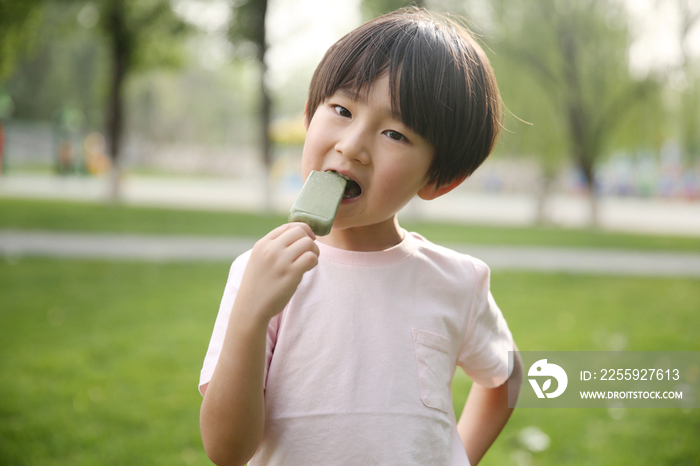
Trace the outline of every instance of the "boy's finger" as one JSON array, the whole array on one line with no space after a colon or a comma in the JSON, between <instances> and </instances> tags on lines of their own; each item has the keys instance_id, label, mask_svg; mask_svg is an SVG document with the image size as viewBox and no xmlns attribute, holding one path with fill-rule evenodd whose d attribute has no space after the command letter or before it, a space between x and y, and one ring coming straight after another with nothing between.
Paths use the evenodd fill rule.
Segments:
<instances>
[{"instance_id":1,"label":"boy's finger","mask_svg":"<svg viewBox=\"0 0 700 466\"><path fill-rule=\"evenodd\" d=\"M315 240L316 236L313 232L309 226L304 223L300 222L294 222L281 225L270 232L266 235L267 239L272 240L277 239L285 233L296 228L301 228L305 234Z\"/></svg>"},{"instance_id":2,"label":"boy's finger","mask_svg":"<svg viewBox=\"0 0 700 466\"><path fill-rule=\"evenodd\" d=\"M310 237L305 236L298 239L289 245L286 248L289 253L289 258L293 261L297 260L300 256L306 252L310 252L317 256L321 253L318 246Z\"/></svg>"},{"instance_id":3,"label":"boy's finger","mask_svg":"<svg viewBox=\"0 0 700 466\"><path fill-rule=\"evenodd\" d=\"M319 255L315 254L310 251L307 251L297 258L293 265L298 268L302 273L308 271L312 269L317 265L319 260Z\"/></svg>"},{"instance_id":4,"label":"boy's finger","mask_svg":"<svg viewBox=\"0 0 700 466\"><path fill-rule=\"evenodd\" d=\"M308 252L316 256L320 254L318 246L314 240L299 230L293 231L290 230L280 237L279 242L285 246L279 252L280 259L289 263L293 263L297 261L299 257ZM289 241L288 245L283 243Z\"/></svg>"},{"instance_id":5,"label":"boy's finger","mask_svg":"<svg viewBox=\"0 0 700 466\"><path fill-rule=\"evenodd\" d=\"M263 237L269 240L273 240L277 238L282 234L289 229L289 224L283 224L271 230L267 235Z\"/></svg>"},{"instance_id":6,"label":"boy's finger","mask_svg":"<svg viewBox=\"0 0 700 466\"><path fill-rule=\"evenodd\" d=\"M305 238L307 238L313 241L315 236L308 226L304 224L288 224L288 227L281 232L274 240L279 244L285 247L287 247L296 241Z\"/></svg>"},{"instance_id":7,"label":"boy's finger","mask_svg":"<svg viewBox=\"0 0 700 466\"><path fill-rule=\"evenodd\" d=\"M304 230L309 237L314 240L316 239L316 236L310 226L305 223L301 222L293 222L288 224L289 225L293 227L295 226L300 227Z\"/></svg>"}]
</instances>

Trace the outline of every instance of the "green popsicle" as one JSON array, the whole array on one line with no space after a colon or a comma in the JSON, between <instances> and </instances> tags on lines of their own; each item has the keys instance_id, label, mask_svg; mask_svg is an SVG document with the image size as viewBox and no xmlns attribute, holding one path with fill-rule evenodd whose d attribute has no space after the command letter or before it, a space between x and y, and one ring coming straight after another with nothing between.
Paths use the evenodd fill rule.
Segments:
<instances>
[{"instance_id":1,"label":"green popsicle","mask_svg":"<svg viewBox=\"0 0 700 466\"><path fill-rule=\"evenodd\" d=\"M330 232L346 187L347 180L335 172L325 172L311 171L290 211L289 222L303 222L309 225L314 233L318 236L324 236Z\"/></svg>"}]
</instances>

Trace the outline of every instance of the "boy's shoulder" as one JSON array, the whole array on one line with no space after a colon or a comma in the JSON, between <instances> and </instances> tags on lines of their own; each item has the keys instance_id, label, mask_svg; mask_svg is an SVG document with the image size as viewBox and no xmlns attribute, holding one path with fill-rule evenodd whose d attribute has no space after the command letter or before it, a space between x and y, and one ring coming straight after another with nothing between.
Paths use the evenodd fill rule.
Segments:
<instances>
[{"instance_id":1,"label":"boy's shoulder","mask_svg":"<svg viewBox=\"0 0 700 466\"><path fill-rule=\"evenodd\" d=\"M466 253L458 251L449 247L437 244L427 239L420 234L415 232L406 232L407 238L412 242L416 256L424 258L427 262L431 263L440 268L454 269L466 269L474 272L478 275L488 275L490 272L486 263L479 259Z\"/></svg>"}]
</instances>

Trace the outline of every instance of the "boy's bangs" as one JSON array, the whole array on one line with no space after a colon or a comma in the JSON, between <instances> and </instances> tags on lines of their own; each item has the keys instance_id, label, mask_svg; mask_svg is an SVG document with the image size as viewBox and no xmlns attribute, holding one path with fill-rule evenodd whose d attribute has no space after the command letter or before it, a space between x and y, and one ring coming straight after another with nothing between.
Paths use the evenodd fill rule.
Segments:
<instances>
[{"instance_id":1,"label":"boy's bangs","mask_svg":"<svg viewBox=\"0 0 700 466\"><path fill-rule=\"evenodd\" d=\"M395 25L387 24L386 30L379 32L360 29L353 34L346 36L331 47L317 69L312 83L319 83L316 89L312 87L309 98L310 118L318 106L325 100L341 89L352 92L360 100L366 100L373 84L383 74L388 73L390 82L392 111L399 115L399 106L397 100L397 69L400 64L396 52L397 38L401 33Z\"/></svg>"},{"instance_id":2,"label":"boy's bangs","mask_svg":"<svg viewBox=\"0 0 700 466\"><path fill-rule=\"evenodd\" d=\"M374 82L384 74L388 74L392 112L405 124L424 138L428 133L426 124L431 117L421 110L436 92L435 73L440 74L440 67L435 59L435 48L426 42L419 30L421 26L414 21L407 21L403 23L389 22L374 28L362 28L343 38L330 49L317 69L312 82L319 84L315 90L312 86L309 98L309 120L321 103L340 89L352 92L360 100L366 100Z\"/></svg>"}]
</instances>

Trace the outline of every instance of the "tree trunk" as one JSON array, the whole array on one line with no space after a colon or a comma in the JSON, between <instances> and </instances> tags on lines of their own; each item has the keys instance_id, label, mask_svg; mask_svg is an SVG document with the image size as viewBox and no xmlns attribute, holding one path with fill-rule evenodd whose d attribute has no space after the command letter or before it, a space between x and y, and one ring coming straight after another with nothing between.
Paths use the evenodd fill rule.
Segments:
<instances>
[{"instance_id":1,"label":"tree trunk","mask_svg":"<svg viewBox=\"0 0 700 466\"><path fill-rule=\"evenodd\" d=\"M599 212L597 195L595 185L595 179L593 163L585 159L585 155L580 153L579 160L579 166L583 172L587 187L587 194L589 199L590 217L589 216L590 224L593 228L599 228Z\"/></svg>"},{"instance_id":2,"label":"tree trunk","mask_svg":"<svg viewBox=\"0 0 700 466\"><path fill-rule=\"evenodd\" d=\"M261 155L265 170L266 181L265 204L265 209L269 212L273 210L274 204L274 197L275 187L271 175L273 160L272 145L269 136L272 104L269 90L267 84L267 66L265 62L265 53L267 48L265 44L260 61L261 74L260 85L260 143Z\"/></svg>"},{"instance_id":3,"label":"tree trunk","mask_svg":"<svg viewBox=\"0 0 700 466\"><path fill-rule=\"evenodd\" d=\"M268 69L265 60L268 47L266 36L266 20L267 0L258 1L256 19L258 23L256 30L257 34L255 39L258 50L258 60L260 68L260 103L259 112L260 136L259 134L261 155L265 171L266 186L265 187L265 208L268 212L273 210L274 204L274 184L271 178L271 170L273 162L273 157L272 146L269 135L272 110L272 103L269 89L267 83L267 73Z\"/></svg>"},{"instance_id":4,"label":"tree trunk","mask_svg":"<svg viewBox=\"0 0 700 466\"><path fill-rule=\"evenodd\" d=\"M551 219L546 212L546 207L554 177L550 170L543 169L542 178L536 194L537 209L536 216L536 223L539 225L545 225L551 223Z\"/></svg>"},{"instance_id":5,"label":"tree trunk","mask_svg":"<svg viewBox=\"0 0 700 466\"><path fill-rule=\"evenodd\" d=\"M571 30L563 27L559 29L561 53L565 59L564 74L566 85L566 95L568 123L572 142L574 158L582 171L586 182L590 203L590 225L595 228L599 226L598 207L595 190L594 169L594 163L597 155L595 142L591 140L592 135L590 129L592 127L590 114L586 110L582 95L582 91L577 69L577 44Z\"/></svg>"},{"instance_id":6,"label":"tree trunk","mask_svg":"<svg viewBox=\"0 0 700 466\"><path fill-rule=\"evenodd\" d=\"M5 135L4 127L2 121L3 120L0 120L0 175L2 175L3 171L4 163L4 159Z\"/></svg>"},{"instance_id":7,"label":"tree trunk","mask_svg":"<svg viewBox=\"0 0 700 466\"><path fill-rule=\"evenodd\" d=\"M109 145L109 153L111 160L111 171L109 193L109 199L115 202L119 200L121 188L121 171L120 160L121 146L123 131L123 103L122 98L123 76L123 64L116 60L114 62L115 70L113 77L109 108L109 112L107 120L107 129Z\"/></svg>"},{"instance_id":8,"label":"tree trunk","mask_svg":"<svg viewBox=\"0 0 700 466\"><path fill-rule=\"evenodd\" d=\"M108 149L112 164L109 191L109 199L116 202L120 198L121 171L120 163L121 145L123 133L123 87L128 65L130 51L128 33L126 27L125 8L123 0L113 0L107 21L107 26L111 42L112 70L110 96L107 119L107 129Z\"/></svg>"}]
</instances>

